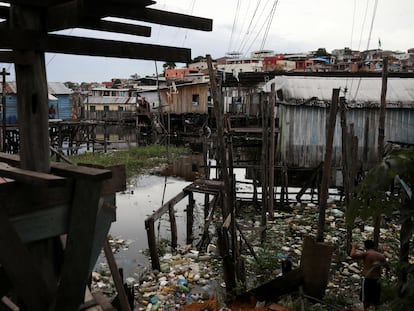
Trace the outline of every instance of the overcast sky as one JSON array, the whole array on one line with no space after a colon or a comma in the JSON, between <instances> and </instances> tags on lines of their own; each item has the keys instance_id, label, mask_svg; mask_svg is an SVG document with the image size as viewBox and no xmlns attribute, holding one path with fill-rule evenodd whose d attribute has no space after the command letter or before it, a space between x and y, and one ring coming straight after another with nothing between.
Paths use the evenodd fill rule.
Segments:
<instances>
[{"instance_id":1,"label":"overcast sky","mask_svg":"<svg viewBox=\"0 0 414 311\"><path fill-rule=\"evenodd\" d=\"M188 48L192 49L192 58L209 54L214 58L222 57L228 52L238 51L249 57L250 52L261 49L272 50L278 53L306 52L324 47L328 52L346 47L358 50L378 48L380 40L382 50L397 50L406 52L408 48L414 48L414 24L413 20L414 0L260 0L256 1L242 0L158 0L156 5L150 7L167 11L176 12L213 19L213 32L205 32L149 24L152 28L152 36L148 38L89 31L78 29L64 30L63 34L78 36L96 37ZM156 74L155 62L134 60L55 54L46 54L47 74L48 81L97 82L108 81L112 78L126 78L135 73L142 76ZM7 78L14 81L14 67L9 64L0 64L12 74ZM157 61L158 73L162 71L162 61ZM177 68L185 65L177 63ZM135 23L145 25L142 21Z\"/></svg>"}]
</instances>

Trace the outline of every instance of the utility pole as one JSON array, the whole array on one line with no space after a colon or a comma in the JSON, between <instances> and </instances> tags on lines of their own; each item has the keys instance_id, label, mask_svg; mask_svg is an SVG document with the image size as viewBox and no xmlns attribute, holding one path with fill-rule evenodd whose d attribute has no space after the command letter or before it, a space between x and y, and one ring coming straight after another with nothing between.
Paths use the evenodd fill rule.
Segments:
<instances>
[{"instance_id":1,"label":"utility pole","mask_svg":"<svg viewBox=\"0 0 414 311\"><path fill-rule=\"evenodd\" d=\"M10 73L6 72L6 70L7 69L3 68L1 74L3 78L2 79L2 151L5 152L6 152L6 75L10 75Z\"/></svg>"}]
</instances>

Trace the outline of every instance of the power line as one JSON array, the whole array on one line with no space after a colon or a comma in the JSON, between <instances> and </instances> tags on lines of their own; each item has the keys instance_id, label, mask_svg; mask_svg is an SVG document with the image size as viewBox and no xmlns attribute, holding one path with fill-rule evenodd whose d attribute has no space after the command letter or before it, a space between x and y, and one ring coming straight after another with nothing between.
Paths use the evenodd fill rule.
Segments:
<instances>
[{"instance_id":1,"label":"power line","mask_svg":"<svg viewBox=\"0 0 414 311\"><path fill-rule=\"evenodd\" d=\"M260 50L263 50L264 48L265 43L267 39L270 28L271 25L275 14L276 9L278 2L278 0L275 0L271 11L269 15L270 16L269 21L266 28L260 48Z\"/></svg>"},{"instance_id":2,"label":"power line","mask_svg":"<svg viewBox=\"0 0 414 311\"><path fill-rule=\"evenodd\" d=\"M237 25L238 16L240 8L240 0L238 0L237 3L235 15L234 17L232 29L229 42L228 50L230 53L232 45L233 37L235 31L236 23Z\"/></svg>"},{"instance_id":3,"label":"power line","mask_svg":"<svg viewBox=\"0 0 414 311\"><path fill-rule=\"evenodd\" d=\"M250 30L257 13L258 10L260 6L261 0L259 0L257 3L256 7L250 20L250 22L246 30L246 32L241 42L240 41L239 49L237 49L241 52L244 48L245 44L246 46L248 36L250 36L251 30ZM253 29L254 31L254 28Z\"/></svg>"}]
</instances>

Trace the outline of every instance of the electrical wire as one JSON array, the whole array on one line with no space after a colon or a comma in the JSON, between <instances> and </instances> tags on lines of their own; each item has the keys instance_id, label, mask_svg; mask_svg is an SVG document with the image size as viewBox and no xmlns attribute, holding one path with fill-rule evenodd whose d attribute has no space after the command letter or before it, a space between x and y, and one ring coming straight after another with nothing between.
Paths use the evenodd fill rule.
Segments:
<instances>
[{"instance_id":1,"label":"electrical wire","mask_svg":"<svg viewBox=\"0 0 414 311\"><path fill-rule=\"evenodd\" d=\"M237 3L236 10L233 22L232 29L229 42L228 50L230 53L232 46L233 36L234 34L237 22L240 8L240 0L238 0Z\"/></svg>"},{"instance_id":2,"label":"electrical wire","mask_svg":"<svg viewBox=\"0 0 414 311\"><path fill-rule=\"evenodd\" d=\"M376 12L378 4L378 0L375 0L373 13L372 17L371 22L369 33L366 50L368 51L372 33L374 22L376 16ZM359 91L360 86L362 79L361 77L358 82L358 85L354 96L354 100L355 100L357 95Z\"/></svg>"},{"instance_id":3,"label":"electrical wire","mask_svg":"<svg viewBox=\"0 0 414 311\"><path fill-rule=\"evenodd\" d=\"M196 0L192 0L192 2L190 6L189 15L193 15L194 8L195 6ZM184 47L185 42L187 38L188 33L188 29L186 29L184 36L183 42L182 43L182 47Z\"/></svg>"},{"instance_id":4,"label":"electrical wire","mask_svg":"<svg viewBox=\"0 0 414 311\"><path fill-rule=\"evenodd\" d=\"M271 11L269 15L270 16L269 21L266 28L260 48L260 50L263 50L264 48L265 43L267 39L269 32L271 26L273 21L276 9L278 2L278 0L275 0Z\"/></svg>"},{"instance_id":5,"label":"electrical wire","mask_svg":"<svg viewBox=\"0 0 414 311\"><path fill-rule=\"evenodd\" d=\"M256 5L256 7L250 20L250 22L246 30L246 32L243 38L240 43L238 50L239 51L241 52L243 50L247 40L247 37L250 35L251 31L252 30L250 30L257 13L258 10L260 6L261 0L259 0Z\"/></svg>"},{"instance_id":6,"label":"electrical wire","mask_svg":"<svg viewBox=\"0 0 414 311\"><path fill-rule=\"evenodd\" d=\"M279 0L275 0L272 9L268 15L267 16L265 20L262 24L254 39L252 41L250 45L246 50L245 54L252 49L253 45L256 41L262 32L266 24L266 28L270 27L269 25L271 24L271 20L273 20L274 11L275 7L275 3ZM265 10L264 9L266 8L264 8L261 14L262 15ZM260 15L260 19L258 19L258 21L262 19ZM264 38L267 36L265 32ZM258 22L254 25L257 26ZM267 1L266 4L267 6Z\"/></svg>"}]
</instances>

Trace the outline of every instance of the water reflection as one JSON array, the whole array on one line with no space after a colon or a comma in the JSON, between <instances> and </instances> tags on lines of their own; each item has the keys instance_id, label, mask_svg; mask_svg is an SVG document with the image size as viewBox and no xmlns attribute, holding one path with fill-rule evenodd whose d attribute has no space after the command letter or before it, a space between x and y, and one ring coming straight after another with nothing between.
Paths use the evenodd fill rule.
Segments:
<instances>
[{"instance_id":1,"label":"water reflection","mask_svg":"<svg viewBox=\"0 0 414 311\"><path fill-rule=\"evenodd\" d=\"M128 187L127 191L117 194L117 220L111 225L110 234L114 237L119 237L126 240L129 245L128 249L121 250L115 255L119 269L123 267L125 276L139 277L149 264L148 258L140 251L148 248L147 237L144 222L147 217L169 200L175 196L185 187L191 183L178 178L149 175L141 175L132 179ZM186 219L185 210L188 203L188 198L185 198L175 206L178 234L178 243L181 245L185 244L186 232ZM170 234L168 218L168 213L160 221L156 223L156 230L159 230L157 237L170 240ZM195 194L194 198L196 202L194 215L197 224L203 219L197 219L198 215L204 215L201 211L202 205L204 198L201 194ZM105 258L100 258L100 262L105 262Z\"/></svg>"}]
</instances>

